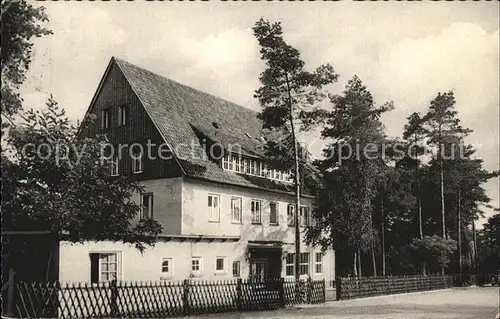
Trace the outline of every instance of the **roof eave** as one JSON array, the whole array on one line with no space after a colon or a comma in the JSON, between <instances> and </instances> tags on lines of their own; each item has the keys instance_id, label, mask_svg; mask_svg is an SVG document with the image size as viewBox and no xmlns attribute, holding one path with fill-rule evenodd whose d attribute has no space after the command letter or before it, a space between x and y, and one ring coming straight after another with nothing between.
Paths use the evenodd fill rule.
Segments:
<instances>
[{"instance_id":1,"label":"roof eave","mask_svg":"<svg viewBox=\"0 0 500 319\"><path fill-rule=\"evenodd\" d=\"M294 196L296 194L293 192L289 192L257 186L245 185L238 184L225 181L214 181L213 179L197 176L192 176L186 175L185 178L189 180L190 179L201 181L205 181L207 182L227 185L257 190L269 192L286 195ZM311 199L315 199L315 197L311 195L305 194L301 194L301 197Z\"/></svg>"}]
</instances>

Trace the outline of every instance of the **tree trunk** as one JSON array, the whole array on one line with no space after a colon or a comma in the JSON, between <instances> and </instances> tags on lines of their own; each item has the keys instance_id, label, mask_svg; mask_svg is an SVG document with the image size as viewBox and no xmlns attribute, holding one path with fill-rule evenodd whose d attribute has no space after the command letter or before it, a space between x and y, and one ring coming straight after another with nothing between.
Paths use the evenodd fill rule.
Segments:
<instances>
[{"instance_id":1,"label":"tree trunk","mask_svg":"<svg viewBox=\"0 0 500 319\"><path fill-rule=\"evenodd\" d=\"M457 238L458 242L459 258L459 269L461 275L463 270L462 259L462 252L461 231L461 207L460 209L461 203L461 197L460 188L458 189L457 200L458 198L457 207Z\"/></svg>"},{"instance_id":2,"label":"tree trunk","mask_svg":"<svg viewBox=\"0 0 500 319\"><path fill-rule=\"evenodd\" d=\"M445 208L444 189L444 171L442 159L440 161L440 189L441 205L442 225L442 238L447 239L446 229L445 212Z\"/></svg>"},{"instance_id":3,"label":"tree trunk","mask_svg":"<svg viewBox=\"0 0 500 319\"><path fill-rule=\"evenodd\" d=\"M442 155L441 128L441 124L439 127L439 144L438 151L440 170L440 192L441 206L440 204L442 219L442 235L443 239L447 239L446 227L445 214L445 210L444 189L444 171ZM441 275L444 275L444 268L442 265L441 270Z\"/></svg>"},{"instance_id":4,"label":"tree trunk","mask_svg":"<svg viewBox=\"0 0 500 319\"><path fill-rule=\"evenodd\" d=\"M296 136L294 121L294 112L292 103L291 90L289 84L288 75L286 75L286 81L288 93L289 118L293 142L294 152L294 168L295 172L294 177L295 201L295 213L294 217L295 227L295 279L298 281L300 277L300 271L299 267L300 261L300 227L299 223L300 205L300 186L299 163L298 144Z\"/></svg>"},{"instance_id":5,"label":"tree trunk","mask_svg":"<svg viewBox=\"0 0 500 319\"><path fill-rule=\"evenodd\" d=\"M362 272L361 255L361 251L362 250L358 249L358 254L357 252L358 258L358 273L359 277L362 277Z\"/></svg>"},{"instance_id":6,"label":"tree trunk","mask_svg":"<svg viewBox=\"0 0 500 319\"><path fill-rule=\"evenodd\" d=\"M354 252L353 265L353 274L356 278L358 276L357 265L357 252L358 251Z\"/></svg>"},{"instance_id":7,"label":"tree trunk","mask_svg":"<svg viewBox=\"0 0 500 319\"><path fill-rule=\"evenodd\" d=\"M417 203L418 215L419 231L419 235L420 239L423 239L423 235L422 210L421 206L420 195L418 195L417 198Z\"/></svg>"},{"instance_id":8,"label":"tree trunk","mask_svg":"<svg viewBox=\"0 0 500 319\"><path fill-rule=\"evenodd\" d=\"M53 251L52 246L49 252L49 256L48 256L46 272L45 277L46 282L50 281L49 280L50 272L51 268L52 258Z\"/></svg>"},{"instance_id":9,"label":"tree trunk","mask_svg":"<svg viewBox=\"0 0 500 319\"><path fill-rule=\"evenodd\" d=\"M416 188L416 200L418 215L419 235L421 240L423 237L423 232L422 213L421 206L420 193L420 189L419 168L419 162L418 153L417 151L416 158L415 170ZM416 138L414 142L415 144L416 142Z\"/></svg>"},{"instance_id":10,"label":"tree trunk","mask_svg":"<svg viewBox=\"0 0 500 319\"><path fill-rule=\"evenodd\" d=\"M372 247L371 252L372 256L373 272L373 276L376 277L377 277L377 273L376 260L375 251L374 247Z\"/></svg>"},{"instance_id":11,"label":"tree trunk","mask_svg":"<svg viewBox=\"0 0 500 319\"><path fill-rule=\"evenodd\" d=\"M383 210L382 214L381 231L381 242L382 262L382 275L385 276L386 274L386 265L385 246L385 214Z\"/></svg>"},{"instance_id":12,"label":"tree trunk","mask_svg":"<svg viewBox=\"0 0 500 319\"><path fill-rule=\"evenodd\" d=\"M473 241L473 251L474 269L476 274L477 274L478 268L478 262L477 255L478 257L477 248L477 242L475 225L475 221L473 218L472 223Z\"/></svg>"}]
</instances>

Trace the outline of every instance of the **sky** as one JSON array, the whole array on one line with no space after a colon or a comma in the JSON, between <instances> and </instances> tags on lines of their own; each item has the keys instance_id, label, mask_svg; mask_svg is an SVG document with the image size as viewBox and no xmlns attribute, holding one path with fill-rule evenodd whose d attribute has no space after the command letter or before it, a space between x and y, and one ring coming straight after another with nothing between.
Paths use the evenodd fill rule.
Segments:
<instances>
[{"instance_id":1,"label":"sky","mask_svg":"<svg viewBox=\"0 0 500 319\"><path fill-rule=\"evenodd\" d=\"M474 130L467 141L476 147L486 169L500 169L499 124L500 87L499 40L500 6L498 2L350 2L109 2L39 2L34 5L46 7L50 20L46 25L55 34L35 40L33 62L22 92L26 108L42 108L47 97L52 94L74 122L82 119L108 63L113 55L177 81L221 97L257 111L261 108L252 93L259 87L258 76L264 69L251 28L260 17L282 22L285 39L299 50L307 68L314 69L321 64L329 62L340 76L338 83L329 87L331 93L340 93L350 78L357 74L372 93L377 104L392 100L396 108L382 118L390 137L400 137L407 116L413 112L425 112L431 100L440 92L454 90L457 101L456 106L463 125ZM494 206L500 206L499 179L493 179L485 185ZM319 153L325 141L306 135L305 140L313 153ZM485 209L488 217L493 211Z\"/></svg>"}]
</instances>

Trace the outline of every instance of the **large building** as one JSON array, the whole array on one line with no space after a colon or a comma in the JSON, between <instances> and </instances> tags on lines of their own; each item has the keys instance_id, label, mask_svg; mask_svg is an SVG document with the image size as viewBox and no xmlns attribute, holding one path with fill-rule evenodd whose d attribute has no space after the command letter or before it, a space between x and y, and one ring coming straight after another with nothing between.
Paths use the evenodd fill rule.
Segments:
<instances>
[{"instance_id":1,"label":"large building","mask_svg":"<svg viewBox=\"0 0 500 319\"><path fill-rule=\"evenodd\" d=\"M163 226L163 232L154 248L148 248L143 254L131 246L122 243L104 242L89 242L82 244L61 243L59 250L59 281L105 281L115 278L119 280L180 280L192 277L206 280L257 277L294 277L294 203L293 186L288 173L269 169L264 158L262 124L254 111L178 83L119 59L112 58L103 76L86 115L94 114L97 120L79 132L85 136L106 135L113 146L114 156L108 154L111 160L110 175L128 175L137 180L145 187L145 191L133 198L144 206L140 218L153 218ZM305 246L302 233L300 273L313 279L334 279L334 252L321 253L320 247ZM300 213L301 227L311 223L312 198L304 189Z\"/></svg>"}]
</instances>

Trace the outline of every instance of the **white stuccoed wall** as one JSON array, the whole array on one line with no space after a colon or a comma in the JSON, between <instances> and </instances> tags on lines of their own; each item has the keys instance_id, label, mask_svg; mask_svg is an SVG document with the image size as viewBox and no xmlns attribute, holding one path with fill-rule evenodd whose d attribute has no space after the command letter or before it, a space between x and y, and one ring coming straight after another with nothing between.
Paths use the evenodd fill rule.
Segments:
<instances>
[{"instance_id":1,"label":"white stuccoed wall","mask_svg":"<svg viewBox=\"0 0 500 319\"><path fill-rule=\"evenodd\" d=\"M160 240L155 246L148 249L142 254L132 246L121 243L103 242L87 242L83 244L70 244L63 241L60 246L60 281L90 281L90 262L89 253L98 252L112 252L117 251L121 253L121 279L128 281L161 280L161 263L163 258L172 258L174 265L173 280L182 280L188 278L191 272L191 257L202 257L202 275L200 279L208 280L217 279L232 279L232 261L240 261L242 278L247 278L249 270L246 258L246 248L249 240L269 241L284 241L284 252L294 252L294 228L287 225L287 205L294 202L294 197L265 191L216 184L198 181L190 181L180 178L152 180L143 182L147 192L154 192L154 216L163 226L165 233L170 234L224 236L241 236L240 240L236 242L205 241L195 242L189 239L183 242L176 240L168 242ZM301 251L310 253L310 274L313 279L335 279L334 252L328 251L323 258L323 274L315 274L315 267L314 263L315 253L320 251L319 247L307 247L302 240ZM220 195L220 223L213 223L208 221L207 197L209 193ZM231 223L230 199L235 196L242 198L243 215L242 224ZM251 225L250 203L252 199L262 200L262 225ZM278 202L279 225L274 226L269 225L269 201ZM226 257L226 272L221 274L215 272L216 257ZM311 206L311 199L303 199L303 205ZM285 276L285 261L283 259L282 276ZM134 199L139 200L138 194Z\"/></svg>"}]
</instances>

